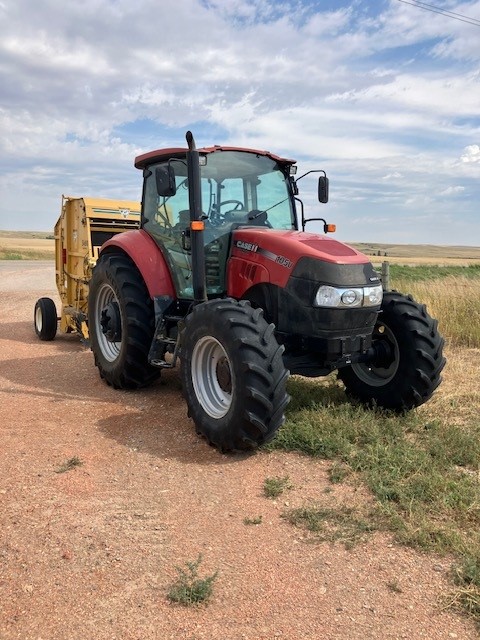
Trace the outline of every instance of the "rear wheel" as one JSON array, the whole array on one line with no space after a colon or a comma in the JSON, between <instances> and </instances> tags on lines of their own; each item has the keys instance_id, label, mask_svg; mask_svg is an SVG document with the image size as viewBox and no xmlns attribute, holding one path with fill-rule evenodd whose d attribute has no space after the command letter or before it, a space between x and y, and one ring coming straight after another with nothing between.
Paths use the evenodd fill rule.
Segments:
<instances>
[{"instance_id":1,"label":"rear wheel","mask_svg":"<svg viewBox=\"0 0 480 640\"><path fill-rule=\"evenodd\" d=\"M100 257L94 269L89 288L88 313L91 346L100 375L109 384L116 388L134 389L148 385L160 376L160 371L149 364L148 355L154 332L154 313L153 304L145 284L134 263L125 255L107 254Z\"/></svg>"},{"instance_id":2,"label":"rear wheel","mask_svg":"<svg viewBox=\"0 0 480 640\"><path fill-rule=\"evenodd\" d=\"M55 338L57 330L57 314L55 304L53 300L44 296L36 302L34 310L34 325L36 334L40 340L46 341L50 341Z\"/></svg>"},{"instance_id":3,"label":"rear wheel","mask_svg":"<svg viewBox=\"0 0 480 640\"><path fill-rule=\"evenodd\" d=\"M230 299L214 300L195 306L191 314L187 316L181 339L181 377L190 417L194 420L198 433L202 435L213 445L224 451L241 451L250 450L272 439L284 420L284 411L289 399L285 389L288 375L282 360L283 347L278 344L274 335L274 326L266 322L260 309L253 309L248 302Z\"/></svg>"},{"instance_id":4,"label":"rear wheel","mask_svg":"<svg viewBox=\"0 0 480 640\"><path fill-rule=\"evenodd\" d=\"M441 373L446 361L442 353L444 341L437 329L437 321L430 317L425 306L418 303L410 296L406 296L394 291L385 292L380 315L373 333L373 346L377 355L372 362L355 364L339 369L338 376L345 385L347 393L365 403L399 411L411 409L427 401L441 382Z\"/></svg>"}]
</instances>

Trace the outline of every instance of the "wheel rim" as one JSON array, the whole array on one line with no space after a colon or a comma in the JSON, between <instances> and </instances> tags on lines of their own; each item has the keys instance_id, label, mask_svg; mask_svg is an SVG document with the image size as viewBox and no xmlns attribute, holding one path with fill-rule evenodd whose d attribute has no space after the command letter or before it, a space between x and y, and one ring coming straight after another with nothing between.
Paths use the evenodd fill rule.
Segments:
<instances>
[{"instance_id":1,"label":"wheel rim","mask_svg":"<svg viewBox=\"0 0 480 640\"><path fill-rule=\"evenodd\" d=\"M43 327L43 318L42 311L39 305L36 309L35 312L35 325L37 329L38 332L41 332Z\"/></svg>"},{"instance_id":2,"label":"wheel rim","mask_svg":"<svg viewBox=\"0 0 480 640\"><path fill-rule=\"evenodd\" d=\"M197 399L206 413L213 418L218 419L226 415L230 408L233 396L233 380L231 363L224 348L219 341L210 336L205 336L198 341L193 349L191 370L193 386Z\"/></svg>"},{"instance_id":3,"label":"wheel rim","mask_svg":"<svg viewBox=\"0 0 480 640\"><path fill-rule=\"evenodd\" d=\"M374 331L373 340L386 340L389 344L391 350L393 354L393 358L391 363L385 367L367 363L358 363L352 364L352 369L360 380L371 386L378 387L384 386L394 378L398 370L400 358L400 352L398 343L392 331L385 324L381 324L376 326Z\"/></svg>"},{"instance_id":4,"label":"wheel rim","mask_svg":"<svg viewBox=\"0 0 480 640\"><path fill-rule=\"evenodd\" d=\"M97 340L103 356L107 361L112 362L118 358L121 348L121 341L110 341L105 334L101 323L102 317L102 312L109 304L114 303L118 304L118 300L114 290L109 284L104 284L100 288L96 300L96 305L94 318Z\"/></svg>"}]
</instances>

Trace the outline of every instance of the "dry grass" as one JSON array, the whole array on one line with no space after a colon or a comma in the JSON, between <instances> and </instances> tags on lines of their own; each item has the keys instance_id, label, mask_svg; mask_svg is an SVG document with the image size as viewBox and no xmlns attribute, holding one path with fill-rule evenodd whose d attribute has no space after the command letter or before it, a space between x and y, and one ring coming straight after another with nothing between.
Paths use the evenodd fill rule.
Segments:
<instances>
[{"instance_id":1,"label":"dry grass","mask_svg":"<svg viewBox=\"0 0 480 640\"><path fill-rule=\"evenodd\" d=\"M429 402L423 405L417 410L428 420L434 420L441 416L446 423L460 428L465 424L472 424L477 421L480 410L479 364L480 358L480 348L471 349L463 347L447 347L445 351L447 363L443 373L443 381L438 391Z\"/></svg>"},{"instance_id":2,"label":"dry grass","mask_svg":"<svg viewBox=\"0 0 480 640\"><path fill-rule=\"evenodd\" d=\"M55 242L51 234L36 232L12 232L0 231L0 259L5 260L38 260L53 259L55 250Z\"/></svg>"},{"instance_id":3,"label":"dry grass","mask_svg":"<svg viewBox=\"0 0 480 640\"><path fill-rule=\"evenodd\" d=\"M43 249L54 250L54 244L53 231L49 233L45 232L26 232L0 231L0 246L10 249L34 249L32 250Z\"/></svg>"},{"instance_id":4,"label":"dry grass","mask_svg":"<svg viewBox=\"0 0 480 640\"><path fill-rule=\"evenodd\" d=\"M403 282L397 279L393 283L395 289L412 294L416 300L425 303L431 316L438 319L440 331L451 346L462 346L476 348L480 347L480 279L450 276L437 280L413 282Z\"/></svg>"}]
</instances>

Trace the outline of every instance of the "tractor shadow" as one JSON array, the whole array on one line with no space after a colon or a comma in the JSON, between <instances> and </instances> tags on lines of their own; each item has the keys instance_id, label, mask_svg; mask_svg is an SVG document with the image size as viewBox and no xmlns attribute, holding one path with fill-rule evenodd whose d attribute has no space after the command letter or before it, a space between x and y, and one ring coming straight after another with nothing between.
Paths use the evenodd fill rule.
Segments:
<instances>
[{"instance_id":1,"label":"tractor shadow","mask_svg":"<svg viewBox=\"0 0 480 640\"><path fill-rule=\"evenodd\" d=\"M342 383L337 381L336 377L336 373L332 373L324 378L307 378L297 375L291 376L288 382L287 390L290 396L290 401L287 407L286 414L287 418L305 409L309 410L316 407L333 406L340 406L347 403L351 404L352 400L348 400Z\"/></svg>"},{"instance_id":2,"label":"tractor shadow","mask_svg":"<svg viewBox=\"0 0 480 640\"><path fill-rule=\"evenodd\" d=\"M53 341L42 341L37 337L32 320L31 322L25 321L20 322L0 323L0 340L6 340L13 341L25 344L40 345L50 345L58 351L70 351L76 348L82 350L86 348L82 343L79 335L72 333L67 334L59 331Z\"/></svg>"},{"instance_id":3,"label":"tractor shadow","mask_svg":"<svg viewBox=\"0 0 480 640\"><path fill-rule=\"evenodd\" d=\"M133 391L114 389L101 380L94 364L93 354L80 343L78 336L62 335L50 342L42 342L37 339L31 324L21 322L6 328L2 324L0 336L10 338L12 328L15 332L15 339L27 345L35 345L35 352L45 350L45 355L33 357L0 357L0 389L11 397L18 395L27 407L31 405L33 414L38 403L50 403L52 421L56 415L64 417L70 412L72 423L77 419L75 401L88 406L90 418L84 424L84 429L98 431L108 438L131 450L146 453L159 458L174 457L184 462L193 462L207 465L229 463L249 457L242 454L226 456L209 446L207 442L196 434L194 423L187 417L187 407L183 397L178 369L163 371L161 378L149 387ZM22 348L21 353L29 353Z\"/></svg>"},{"instance_id":4,"label":"tractor shadow","mask_svg":"<svg viewBox=\"0 0 480 640\"><path fill-rule=\"evenodd\" d=\"M207 465L222 465L250 458L255 452L224 454L208 444L204 438L197 434L194 422L187 416L187 406L183 395L179 369L163 370L161 378L150 387L132 392L119 392L135 398L135 406L139 411L98 420L98 428L108 437L125 447L160 458L168 458L175 457L183 462Z\"/></svg>"}]
</instances>

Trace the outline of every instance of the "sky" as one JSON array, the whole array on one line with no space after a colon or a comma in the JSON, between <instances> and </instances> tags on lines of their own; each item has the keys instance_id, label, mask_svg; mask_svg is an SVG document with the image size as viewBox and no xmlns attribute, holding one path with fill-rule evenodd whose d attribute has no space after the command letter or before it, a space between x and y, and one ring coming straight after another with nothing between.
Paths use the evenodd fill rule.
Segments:
<instances>
[{"instance_id":1,"label":"sky","mask_svg":"<svg viewBox=\"0 0 480 640\"><path fill-rule=\"evenodd\" d=\"M60 213L62 194L136 200L141 198L142 174L132 166L137 155L157 148L185 146L185 132L192 129L198 147L217 144L261 148L297 160L300 174L312 169L325 169L330 180L330 203L321 205L314 199L315 177L305 177L298 185L309 217L320 215L338 226L335 237L341 241L480 246L480 1L430 0L430 6L473 19L475 25L396 0L288 0L83 0L79 3L54 0L0 0L0 229L51 231ZM318 231L312 223L306 230Z\"/></svg>"}]
</instances>

